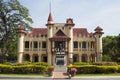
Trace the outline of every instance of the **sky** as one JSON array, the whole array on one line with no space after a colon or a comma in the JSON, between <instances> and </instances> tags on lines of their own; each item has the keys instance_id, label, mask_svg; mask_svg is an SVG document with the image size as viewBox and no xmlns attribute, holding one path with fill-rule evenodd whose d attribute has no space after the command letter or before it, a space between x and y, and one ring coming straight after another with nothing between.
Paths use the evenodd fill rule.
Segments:
<instances>
[{"instance_id":1,"label":"sky","mask_svg":"<svg viewBox=\"0 0 120 80\"><path fill-rule=\"evenodd\" d=\"M106 36L109 35L114 36L120 34L120 0L19 0L23 6L24 6L29 9L29 14L32 19L34 23L32 24L31 24L33 28L46 28L45 23L46 25L48 17L50 10L50 2L51 4L51 11L54 23L65 23L67 18L73 18L73 20L75 24L75 28L87 28L88 32L94 32L94 30L97 26L101 26L99 27L103 28L104 35L102 36Z\"/></svg>"}]
</instances>

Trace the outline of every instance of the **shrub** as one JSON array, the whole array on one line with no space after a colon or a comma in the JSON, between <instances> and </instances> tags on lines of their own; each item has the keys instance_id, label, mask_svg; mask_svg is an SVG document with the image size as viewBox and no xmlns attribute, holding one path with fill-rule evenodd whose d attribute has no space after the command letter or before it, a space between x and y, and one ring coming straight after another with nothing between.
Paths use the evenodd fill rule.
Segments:
<instances>
[{"instance_id":1,"label":"shrub","mask_svg":"<svg viewBox=\"0 0 120 80\"><path fill-rule=\"evenodd\" d=\"M96 62L94 63L93 64L93 65L106 66L115 66L119 65L115 62Z\"/></svg>"},{"instance_id":2,"label":"shrub","mask_svg":"<svg viewBox=\"0 0 120 80\"><path fill-rule=\"evenodd\" d=\"M10 65L0 65L0 73L9 74L7 73L12 73L13 71L12 66Z\"/></svg>"},{"instance_id":3,"label":"shrub","mask_svg":"<svg viewBox=\"0 0 120 80\"><path fill-rule=\"evenodd\" d=\"M120 66L119 64L117 72L120 73Z\"/></svg>"},{"instance_id":4,"label":"shrub","mask_svg":"<svg viewBox=\"0 0 120 80\"><path fill-rule=\"evenodd\" d=\"M36 74L40 73L38 74L44 74L47 70L48 65L47 64L42 62L43 63L39 62L41 63L36 63L32 64L34 63L19 64L17 63L13 65L9 64L11 65L7 64L9 65L1 64L0 65L0 73L5 73L3 74L9 73L14 74L12 73L19 74L32 74L32 73Z\"/></svg>"},{"instance_id":5,"label":"shrub","mask_svg":"<svg viewBox=\"0 0 120 80\"><path fill-rule=\"evenodd\" d=\"M31 64L35 65L39 65L46 66L47 68L48 64L44 62L36 62Z\"/></svg>"},{"instance_id":6,"label":"shrub","mask_svg":"<svg viewBox=\"0 0 120 80\"><path fill-rule=\"evenodd\" d=\"M90 65L90 63L84 62L76 62L72 65Z\"/></svg>"},{"instance_id":7,"label":"shrub","mask_svg":"<svg viewBox=\"0 0 120 80\"><path fill-rule=\"evenodd\" d=\"M116 73L118 70L118 66L102 66L92 65L88 65L78 66L72 65L74 66L69 66L68 69L69 70L72 68L76 68L77 70L77 74L92 74L105 73Z\"/></svg>"},{"instance_id":8,"label":"shrub","mask_svg":"<svg viewBox=\"0 0 120 80\"><path fill-rule=\"evenodd\" d=\"M53 71L54 70L54 66L49 66L48 69L48 71Z\"/></svg>"},{"instance_id":9,"label":"shrub","mask_svg":"<svg viewBox=\"0 0 120 80\"><path fill-rule=\"evenodd\" d=\"M35 65L34 67L33 65L33 73L34 73L37 74L35 73L44 74L46 71L46 67L44 66Z\"/></svg>"},{"instance_id":10,"label":"shrub","mask_svg":"<svg viewBox=\"0 0 120 80\"><path fill-rule=\"evenodd\" d=\"M117 66L97 66L96 69L97 67L96 72L97 73L113 73L117 72L118 68Z\"/></svg>"},{"instance_id":11,"label":"shrub","mask_svg":"<svg viewBox=\"0 0 120 80\"><path fill-rule=\"evenodd\" d=\"M47 74L50 76L52 76L54 68L54 66L48 66L47 70Z\"/></svg>"}]
</instances>

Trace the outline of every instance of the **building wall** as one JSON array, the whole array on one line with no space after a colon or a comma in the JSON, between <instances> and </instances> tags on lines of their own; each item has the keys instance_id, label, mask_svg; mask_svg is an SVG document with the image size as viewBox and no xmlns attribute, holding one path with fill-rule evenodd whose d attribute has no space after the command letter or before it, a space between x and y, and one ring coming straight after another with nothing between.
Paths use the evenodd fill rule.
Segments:
<instances>
[{"instance_id":1,"label":"building wall","mask_svg":"<svg viewBox=\"0 0 120 80\"><path fill-rule=\"evenodd\" d=\"M72 20L73 19L68 19L67 23L56 23L52 24L50 23L46 24L47 28L43 29L47 31L46 35L41 35L46 33L39 33L40 32L39 29L37 34L37 32L26 33L26 35L24 35L24 39L19 38L19 41L23 41L23 44L18 44L19 50L23 50L23 54L24 56L23 61L27 61L36 62L46 62L50 65L55 65L57 64L57 60L62 59L63 59L58 57L64 57L64 61L65 66L66 65L71 64L75 62L92 62L101 61L102 45L102 37L101 39L102 31L101 33L102 29L99 27L98 26L95 30L95 33L91 35L87 31L87 29L76 29L76 32L74 29L74 24ZM62 52L60 50L57 52L54 50L56 49L55 46L56 43L55 42L56 40L52 40L52 37L53 39L55 35L56 37L57 32L61 30L62 32L61 34L65 35L64 36L62 39L62 37L58 39L57 37L57 41L59 41L59 39L61 39L60 42L63 39L65 46L66 45L64 50L62 49L61 48ZM21 49L21 46L24 45L24 48ZM21 35L23 35L22 33ZM58 49L60 49L59 47Z\"/></svg>"},{"instance_id":2,"label":"building wall","mask_svg":"<svg viewBox=\"0 0 120 80\"><path fill-rule=\"evenodd\" d=\"M72 39L71 43L73 44L73 45L69 44L68 47L69 45L69 52L67 58L71 58L70 57L71 52L73 55L72 55L72 59L77 57L73 57L75 55L79 56L77 60L75 60L80 62L83 61L89 62L92 61L96 61L96 60L94 56L92 60L92 55L95 56L95 48L96 50L95 45L95 39L94 37L86 36L74 36ZM25 48L25 45L24 48L24 55L27 54L30 56L30 61L34 62L35 60L34 61L34 56L37 55L38 57L38 61L43 61L42 58L43 55L50 56L52 57L50 59L49 57L47 61L50 63L48 64L54 64L55 62L56 61L52 59L55 57L54 53L53 55L51 51L52 47L51 49L51 44L48 38L49 37L44 36L40 37L42 36L33 36L35 37L31 36L31 37L27 35L26 35L24 39L24 45L26 41L29 41L29 48ZM59 29L63 29L61 26L59 27L55 27L51 30L54 32L49 35L51 35L56 33ZM46 46L47 46L46 48L42 48L42 42L46 42ZM86 43L86 47L84 48L82 48L82 42L85 42ZM78 46L77 48L74 48L74 41L75 42L77 42ZM37 46L39 47L35 48L34 47L34 42L37 42ZM65 29L65 30L62 31L67 34L69 36L71 36L67 33L69 32ZM85 60L82 60L82 57L85 57ZM73 33L72 31L69 33ZM74 59L73 61L75 61Z\"/></svg>"}]
</instances>

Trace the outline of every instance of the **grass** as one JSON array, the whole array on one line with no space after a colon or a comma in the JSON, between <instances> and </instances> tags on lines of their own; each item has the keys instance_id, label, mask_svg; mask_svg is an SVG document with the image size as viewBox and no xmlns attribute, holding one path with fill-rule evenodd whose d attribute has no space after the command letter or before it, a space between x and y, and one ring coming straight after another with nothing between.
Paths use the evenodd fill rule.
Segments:
<instances>
[{"instance_id":1,"label":"grass","mask_svg":"<svg viewBox=\"0 0 120 80\"><path fill-rule=\"evenodd\" d=\"M0 74L0 76L9 76L7 75L12 76L47 76L47 74Z\"/></svg>"},{"instance_id":2,"label":"grass","mask_svg":"<svg viewBox=\"0 0 120 80\"><path fill-rule=\"evenodd\" d=\"M112 74L78 74L75 76L120 76L120 73L114 73Z\"/></svg>"},{"instance_id":3,"label":"grass","mask_svg":"<svg viewBox=\"0 0 120 80\"><path fill-rule=\"evenodd\" d=\"M78 77L81 76L120 76L120 73L115 73L111 74L80 74L74 75ZM46 74L0 74L0 76L9 76L7 75L12 76L44 76L45 77L49 75Z\"/></svg>"}]
</instances>

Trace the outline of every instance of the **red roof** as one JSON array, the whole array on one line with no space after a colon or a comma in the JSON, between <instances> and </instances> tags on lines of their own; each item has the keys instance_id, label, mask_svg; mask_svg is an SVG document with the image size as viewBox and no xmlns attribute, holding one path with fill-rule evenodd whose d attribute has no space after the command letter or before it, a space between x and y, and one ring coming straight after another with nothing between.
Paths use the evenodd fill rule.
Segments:
<instances>
[{"instance_id":1,"label":"red roof","mask_svg":"<svg viewBox=\"0 0 120 80\"><path fill-rule=\"evenodd\" d=\"M53 21L53 19L51 14L50 12L48 19L48 21Z\"/></svg>"},{"instance_id":2,"label":"red roof","mask_svg":"<svg viewBox=\"0 0 120 80\"><path fill-rule=\"evenodd\" d=\"M73 28L73 36L87 36L88 34L87 29L85 28Z\"/></svg>"},{"instance_id":3,"label":"red roof","mask_svg":"<svg viewBox=\"0 0 120 80\"><path fill-rule=\"evenodd\" d=\"M99 26L98 25L95 29L95 31L98 30L104 30Z\"/></svg>"},{"instance_id":4,"label":"red roof","mask_svg":"<svg viewBox=\"0 0 120 80\"><path fill-rule=\"evenodd\" d=\"M33 28L31 33L27 33L28 35L32 34L34 36L40 35L47 36L47 28ZM73 28L73 36L86 36L90 35L87 31L87 29L85 28ZM69 37L65 35L62 31L63 30L59 30L52 38L69 38Z\"/></svg>"},{"instance_id":5,"label":"red roof","mask_svg":"<svg viewBox=\"0 0 120 80\"><path fill-rule=\"evenodd\" d=\"M34 36L40 35L47 36L47 28L33 28L31 34Z\"/></svg>"}]
</instances>

